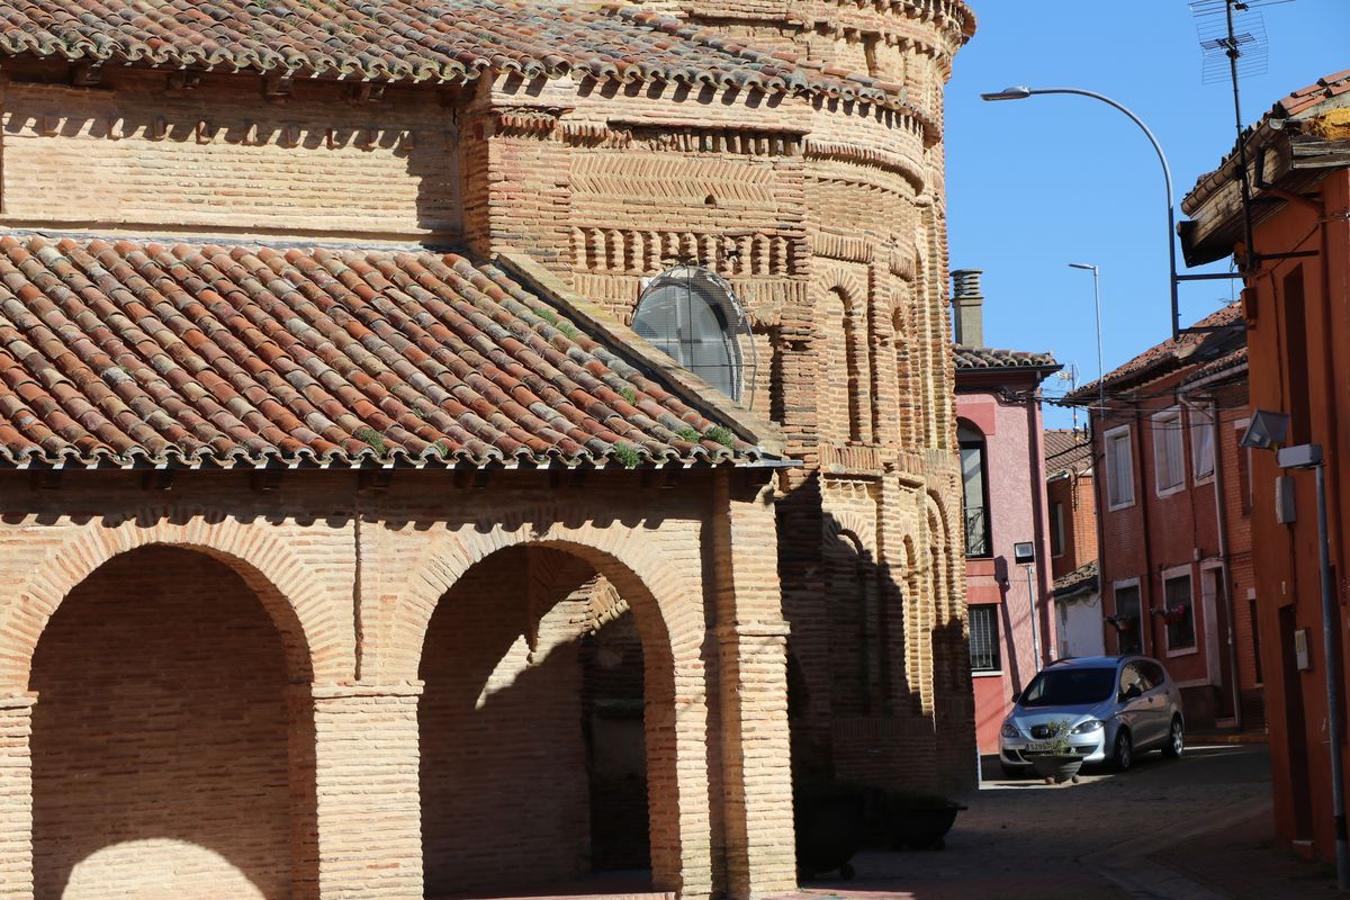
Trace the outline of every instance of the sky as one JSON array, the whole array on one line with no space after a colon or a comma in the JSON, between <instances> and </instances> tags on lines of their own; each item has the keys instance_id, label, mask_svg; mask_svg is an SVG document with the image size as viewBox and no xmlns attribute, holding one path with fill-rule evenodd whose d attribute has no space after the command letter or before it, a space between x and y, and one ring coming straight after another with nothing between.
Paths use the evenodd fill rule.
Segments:
<instances>
[{"instance_id":1,"label":"sky","mask_svg":"<svg viewBox=\"0 0 1350 900\"><path fill-rule=\"evenodd\" d=\"M1203 84L1196 27L1185 0L969 0L979 20L976 36L957 56L945 101L950 268L982 268L986 345L1054 353L1060 363L1077 365L1080 385L1096 379L1098 370L1091 273L1067 267L1073 261L1100 266L1105 367L1108 371L1170 335L1165 192L1161 167L1145 136L1123 114L1093 99L1071 96L1040 96L1013 102L983 103L978 94L1014 85L1083 88L1106 94L1134 111L1157 135L1173 169L1179 220L1181 199L1234 145L1236 135L1230 82ZM1350 0L1294 0L1262 8L1269 55L1267 71L1241 80L1243 120L1250 124L1282 97L1326 75L1350 68ZM1200 281L1182 287L1182 322L1189 325L1231 299L1237 282ZM1047 425L1067 428L1073 421L1069 411L1047 404ZM1046 396L1063 395L1069 383L1053 379L1045 384Z\"/></svg>"}]
</instances>

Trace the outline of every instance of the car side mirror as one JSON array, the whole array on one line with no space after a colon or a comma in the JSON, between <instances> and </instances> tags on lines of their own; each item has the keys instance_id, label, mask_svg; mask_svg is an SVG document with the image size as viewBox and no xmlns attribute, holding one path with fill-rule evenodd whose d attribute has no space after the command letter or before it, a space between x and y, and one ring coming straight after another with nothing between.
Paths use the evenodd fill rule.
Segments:
<instances>
[{"instance_id":1,"label":"car side mirror","mask_svg":"<svg viewBox=\"0 0 1350 900\"><path fill-rule=\"evenodd\" d=\"M1143 692L1137 683L1131 685L1124 690L1120 692L1119 696L1122 701L1126 701L1134 699L1142 695Z\"/></svg>"}]
</instances>

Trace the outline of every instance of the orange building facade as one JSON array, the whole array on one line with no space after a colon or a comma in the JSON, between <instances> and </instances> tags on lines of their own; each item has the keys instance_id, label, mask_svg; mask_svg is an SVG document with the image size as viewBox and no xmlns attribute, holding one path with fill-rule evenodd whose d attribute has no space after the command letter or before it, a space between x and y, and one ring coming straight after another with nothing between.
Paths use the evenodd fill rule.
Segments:
<instances>
[{"instance_id":1,"label":"orange building facade","mask_svg":"<svg viewBox=\"0 0 1350 900\"><path fill-rule=\"evenodd\" d=\"M1192 220L1182 225L1188 261L1204 262L1234 254L1247 272L1241 308L1249 343L1251 407L1289 415L1288 445L1318 443L1325 453L1330 550L1337 629L1343 659L1346 652L1347 563L1350 559L1350 464L1350 265L1350 70L1325 78L1283 99L1244 136L1253 191L1251 247L1246 246L1236 152L1196 185L1182 207ZM1256 609L1270 735L1276 824L1282 840L1330 859L1334 841L1330 789L1329 753L1346 754L1346 746L1328 747L1316 499L1312 472L1280 472L1273 452L1253 451L1251 458ZM1277 488L1279 476L1290 476L1280 489L1292 491L1292 521L1276 519Z\"/></svg>"}]
</instances>

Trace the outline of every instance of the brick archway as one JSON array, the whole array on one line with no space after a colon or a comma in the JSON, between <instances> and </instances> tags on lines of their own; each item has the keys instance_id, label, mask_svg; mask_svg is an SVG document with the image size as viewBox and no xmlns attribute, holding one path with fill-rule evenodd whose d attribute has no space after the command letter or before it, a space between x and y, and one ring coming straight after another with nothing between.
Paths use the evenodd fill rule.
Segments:
<instances>
[{"instance_id":1,"label":"brick archway","mask_svg":"<svg viewBox=\"0 0 1350 900\"><path fill-rule=\"evenodd\" d=\"M18 694L27 690L32 655L44 629L67 595L112 558L137 549L160 544L199 552L223 563L240 576L257 596L283 637L291 681L335 683L351 680L354 652L350 624L344 626L336 615L349 609L349 604L334 604L325 585L316 585L306 566L281 539L264 531L266 526L245 524L233 519L210 521L202 515L144 515L111 528L92 524L64 541L41 562L17 590L14 601L0 611L0 690Z\"/></svg>"},{"instance_id":2,"label":"brick archway","mask_svg":"<svg viewBox=\"0 0 1350 900\"><path fill-rule=\"evenodd\" d=\"M642 642L648 688L644 724L647 748L652 874L654 888L687 896L705 896L712 891L711 819L707 745L708 716L704 653L705 637L702 582L698 574L682 574L663 560L660 542L633 529L553 526L543 529L532 526L459 529L435 544L396 601L396 613L385 621L386 644L368 646L364 655L365 672L379 672L383 681L415 681L431 618L442 599L471 567L508 548L535 547L558 550L585 561L629 602Z\"/></svg>"}]
</instances>

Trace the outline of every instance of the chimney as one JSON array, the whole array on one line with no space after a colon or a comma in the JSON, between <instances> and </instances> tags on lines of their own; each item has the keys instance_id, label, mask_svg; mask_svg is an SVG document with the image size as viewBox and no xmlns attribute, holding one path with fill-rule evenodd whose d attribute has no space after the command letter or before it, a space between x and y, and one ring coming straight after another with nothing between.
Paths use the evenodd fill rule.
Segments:
<instances>
[{"instance_id":1,"label":"chimney","mask_svg":"<svg viewBox=\"0 0 1350 900\"><path fill-rule=\"evenodd\" d=\"M960 345L970 347L980 347L984 346L982 315L983 297L980 280L983 270L973 269L962 269L952 271L953 285L953 316L955 331L955 342Z\"/></svg>"}]
</instances>

